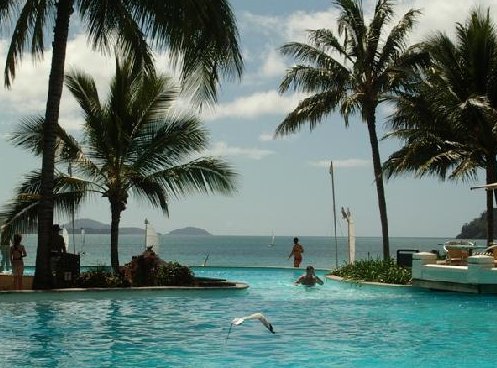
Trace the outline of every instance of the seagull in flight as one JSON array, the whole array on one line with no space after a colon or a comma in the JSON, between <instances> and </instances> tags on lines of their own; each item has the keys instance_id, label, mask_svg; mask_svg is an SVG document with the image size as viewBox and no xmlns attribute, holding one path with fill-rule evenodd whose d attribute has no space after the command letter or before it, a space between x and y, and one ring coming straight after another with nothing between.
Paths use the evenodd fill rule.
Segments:
<instances>
[{"instance_id":1,"label":"seagull in flight","mask_svg":"<svg viewBox=\"0 0 497 368\"><path fill-rule=\"evenodd\" d=\"M271 333L275 334L274 330L272 325L263 314L258 312L244 317L234 318L231 322L230 328L227 335L226 339L228 339L230 333L233 325L239 325L243 323L246 320L256 319L260 321Z\"/></svg>"}]
</instances>

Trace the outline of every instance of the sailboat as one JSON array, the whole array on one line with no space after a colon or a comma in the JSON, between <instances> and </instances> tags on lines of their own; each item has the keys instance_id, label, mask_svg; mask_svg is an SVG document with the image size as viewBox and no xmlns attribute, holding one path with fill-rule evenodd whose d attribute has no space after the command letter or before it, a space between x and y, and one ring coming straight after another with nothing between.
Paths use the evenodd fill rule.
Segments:
<instances>
[{"instance_id":1,"label":"sailboat","mask_svg":"<svg viewBox=\"0 0 497 368\"><path fill-rule=\"evenodd\" d=\"M272 235L272 239L271 241L268 245L268 247L271 247L275 245L275 238L274 231Z\"/></svg>"},{"instance_id":2,"label":"sailboat","mask_svg":"<svg viewBox=\"0 0 497 368\"><path fill-rule=\"evenodd\" d=\"M151 248L157 255L159 252L159 237L153 226L149 223L148 219L145 219L145 250Z\"/></svg>"}]
</instances>

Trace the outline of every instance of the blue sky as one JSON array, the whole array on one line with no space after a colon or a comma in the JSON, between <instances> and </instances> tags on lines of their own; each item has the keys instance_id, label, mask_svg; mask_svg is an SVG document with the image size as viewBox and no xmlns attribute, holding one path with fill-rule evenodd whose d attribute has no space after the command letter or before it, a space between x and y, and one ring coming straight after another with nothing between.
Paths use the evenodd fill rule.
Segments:
<instances>
[{"instance_id":1,"label":"blue sky","mask_svg":"<svg viewBox=\"0 0 497 368\"><path fill-rule=\"evenodd\" d=\"M305 29L334 28L337 12L328 0L231 0L237 18L246 69L241 82L224 82L221 88L219 103L214 109L202 112L202 117L211 134L211 146L208 153L221 156L230 162L240 174L238 193L230 197L197 195L171 202L169 219L147 204L130 200L121 222L123 226L142 226L146 217L158 231L165 233L177 228L192 226L203 228L214 234L251 235L332 235L333 229L332 196L329 164L332 159L335 167L335 190L338 214L341 206L350 208L355 222L357 236L381 236L381 231L367 129L357 116L353 118L347 130L340 115L331 115L312 132L307 129L282 139L272 140L274 129L303 96L291 93L279 97L277 90L285 69L292 65L292 61L281 57L276 49L288 41L305 41ZM461 226L485 210L485 195L483 191L470 191L471 183L440 182L437 178L416 179L411 177L389 179L385 184L390 236L452 237L460 232ZM11 90L0 89L0 165L3 175L0 185L0 204L9 199L22 174L41 165L38 160L8 143L6 139L23 115L44 113L51 50L46 50L44 61L35 63L26 54ZM411 42L417 42L435 30L453 34L455 22L464 22L471 8L477 5L490 8L493 19L497 21L497 4L491 0L404 0L397 2L396 11L398 18L410 8L422 9L423 13L411 37ZM97 81L101 96L106 95L108 78L113 74L113 61L89 50L84 36L75 28L68 46L66 69L79 68L91 73ZM76 134L82 123L81 113L68 93L64 92L61 109L61 125ZM98 198L83 208L77 217L88 217L110 224L110 210L106 200ZM399 146L397 141L381 141L380 152L383 161ZM385 133L383 122L389 107L380 107L377 116L379 137ZM5 37L0 41L0 56L4 61L9 39ZM346 235L346 223L339 217L337 235ZM158 68L165 68L167 61L166 55L157 55ZM371 14L374 1L364 0L365 14ZM55 218L63 224L69 219ZM480 172L479 185L485 181Z\"/></svg>"}]
</instances>

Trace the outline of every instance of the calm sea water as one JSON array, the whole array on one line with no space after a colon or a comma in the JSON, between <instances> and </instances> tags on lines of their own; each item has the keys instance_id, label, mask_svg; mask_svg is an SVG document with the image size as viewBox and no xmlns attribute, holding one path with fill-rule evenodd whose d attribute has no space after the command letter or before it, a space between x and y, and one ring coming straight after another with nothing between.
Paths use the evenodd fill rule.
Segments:
<instances>
[{"instance_id":1,"label":"calm sea water","mask_svg":"<svg viewBox=\"0 0 497 368\"><path fill-rule=\"evenodd\" d=\"M193 266L202 265L207 257L207 265L214 266L262 266L291 267L293 262L287 258L291 250L293 237L289 236L276 237L274 246L269 246L272 237L256 236L182 236L160 235L160 257L166 260L177 261L182 264ZM342 264L348 260L347 238L338 238L335 245L335 238L325 237L304 236L299 238L305 249L302 266L311 264L319 268L329 269ZM83 237L78 234L70 237L69 252L81 253L81 262L82 266L110 265L110 235L87 235ZM438 238L390 238L391 255L395 257L397 249L412 249L423 250L442 249L441 244L448 239ZM144 237L140 235L121 235L119 243L120 264L124 264L130 261L133 256L141 253L144 248ZM380 237L356 237L356 259L362 259L382 257L382 242ZM28 254L26 265L35 265L36 251L36 235L26 235L23 241L26 246Z\"/></svg>"}]
</instances>

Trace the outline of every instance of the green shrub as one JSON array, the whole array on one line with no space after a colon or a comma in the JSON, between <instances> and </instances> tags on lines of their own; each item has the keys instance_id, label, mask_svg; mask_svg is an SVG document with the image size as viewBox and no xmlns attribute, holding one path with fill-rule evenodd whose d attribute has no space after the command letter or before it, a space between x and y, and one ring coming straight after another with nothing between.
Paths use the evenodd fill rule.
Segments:
<instances>
[{"instance_id":1,"label":"green shrub","mask_svg":"<svg viewBox=\"0 0 497 368\"><path fill-rule=\"evenodd\" d=\"M412 276L411 270L403 267L397 266L393 259L383 260L378 259L374 260L360 260L353 262L355 263L345 265L331 272L331 274L348 279L360 281L379 282L383 283L398 284L402 285L409 284Z\"/></svg>"},{"instance_id":2,"label":"green shrub","mask_svg":"<svg viewBox=\"0 0 497 368\"><path fill-rule=\"evenodd\" d=\"M186 286L193 285L195 281L195 277L193 272L189 267L181 265L176 262L166 262L168 263L161 264L156 271L156 284L162 286Z\"/></svg>"},{"instance_id":3,"label":"green shrub","mask_svg":"<svg viewBox=\"0 0 497 368\"><path fill-rule=\"evenodd\" d=\"M88 288L101 288L124 287L130 287L129 283L124 280L121 276L107 270L103 267L97 267L96 270L89 271L81 273L75 281L75 287Z\"/></svg>"}]
</instances>

